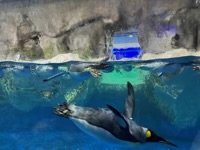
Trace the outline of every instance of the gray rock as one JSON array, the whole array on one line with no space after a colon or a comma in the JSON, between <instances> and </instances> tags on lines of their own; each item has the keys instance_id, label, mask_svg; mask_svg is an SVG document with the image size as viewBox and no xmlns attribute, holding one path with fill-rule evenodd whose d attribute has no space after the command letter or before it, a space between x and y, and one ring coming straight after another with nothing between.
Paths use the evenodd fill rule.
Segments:
<instances>
[{"instance_id":1,"label":"gray rock","mask_svg":"<svg viewBox=\"0 0 200 150\"><path fill-rule=\"evenodd\" d=\"M79 0L33 0L29 1L23 0L1 0L0 3L0 51L2 55L0 59L6 60L9 59L15 59L16 53L20 55L20 59L29 60L52 57L61 53L75 52L81 55L89 55L92 57L101 57L105 55L109 55L107 49L108 41L106 41L107 35L111 35L115 32L135 28L139 30L139 41L141 46L145 52L154 53L160 53L165 52L173 48L178 48L180 47L195 51L200 50L200 8L199 10L200 4L199 0L138 0L131 1L129 0L111 0L107 1L103 0L89 0L85 1ZM178 33L179 39L173 39Z\"/></svg>"}]
</instances>

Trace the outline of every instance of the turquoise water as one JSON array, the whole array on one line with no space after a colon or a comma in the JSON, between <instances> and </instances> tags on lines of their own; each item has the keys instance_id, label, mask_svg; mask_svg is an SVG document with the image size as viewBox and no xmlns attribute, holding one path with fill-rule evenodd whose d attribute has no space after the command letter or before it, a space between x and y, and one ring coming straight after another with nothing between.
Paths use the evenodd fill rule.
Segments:
<instances>
[{"instance_id":1,"label":"turquoise water","mask_svg":"<svg viewBox=\"0 0 200 150\"><path fill-rule=\"evenodd\" d=\"M44 65L29 63L1 62L0 65L0 150L84 150L88 149L100 150L104 149L111 150L127 150L131 149L162 150L198 150L200 147L200 91L200 71L192 69L193 65L200 65L199 57L184 57L178 58L148 61L116 62L107 62L112 68L102 71L100 77L95 77L88 75L77 78L66 74L45 82L43 80L63 71L68 71L71 64L79 64L82 62L70 62L59 64L44 64ZM135 86L136 106L133 118L140 125L150 128L166 139L178 145L178 148L159 143L123 145L113 144L99 140L88 135L81 131L71 120L57 116L53 112L58 103L67 102L82 106L99 107L106 107L106 104L112 105L120 111L122 111L126 94L126 82L129 81Z\"/></svg>"}]
</instances>

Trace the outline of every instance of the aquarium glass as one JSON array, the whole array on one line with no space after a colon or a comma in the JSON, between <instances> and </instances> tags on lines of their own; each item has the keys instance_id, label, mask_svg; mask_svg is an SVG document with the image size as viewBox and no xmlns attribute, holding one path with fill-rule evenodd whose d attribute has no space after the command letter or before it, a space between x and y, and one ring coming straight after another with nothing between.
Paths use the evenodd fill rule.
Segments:
<instances>
[{"instance_id":1,"label":"aquarium glass","mask_svg":"<svg viewBox=\"0 0 200 150\"><path fill-rule=\"evenodd\" d=\"M193 66L200 66L200 58L196 57L179 57L181 58L162 59L143 61L105 62L113 68L109 70L100 70L101 76L95 77L86 73L80 75L80 78L76 78L68 73L70 65L74 64L77 65L84 63L75 61L63 63L47 64L4 62L0 62L0 150L104 150L194 150L198 150L200 146L200 71ZM158 142L152 143L130 143L128 144L114 143L93 137L89 135L76 126L73 121L69 118L60 117L54 113L56 107L64 102L84 107L101 108L107 108L107 104L115 107L119 112L123 113L124 107L124 103L127 97L127 89L126 85L128 81L134 86L135 96L135 109L132 118L138 125L146 127L154 131L165 139L177 145L177 147ZM44 80L64 71L64 73L44 82Z\"/></svg>"}]
</instances>

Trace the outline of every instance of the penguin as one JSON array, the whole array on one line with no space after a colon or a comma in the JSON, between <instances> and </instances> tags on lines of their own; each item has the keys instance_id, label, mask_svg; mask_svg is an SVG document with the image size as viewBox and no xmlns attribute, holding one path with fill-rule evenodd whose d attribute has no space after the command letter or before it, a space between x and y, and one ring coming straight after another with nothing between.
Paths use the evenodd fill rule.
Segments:
<instances>
[{"instance_id":1,"label":"penguin","mask_svg":"<svg viewBox=\"0 0 200 150\"><path fill-rule=\"evenodd\" d=\"M155 142L159 142L171 145L177 147L176 145L166 140L158 135L152 130L145 127L140 126L132 119L132 115L134 111L135 107L135 102L134 89L130 82L127 83L128 95L125 102L125 106L123 114L113 107L107 104L107 108L100 108L84 107L66 103L60 104L55 109L54 114L71 119L82 131L90 135L110 142L122 144L123 143L140 143Z\"/></svg>"},{"instance_id":2,"label":"penguin","mask_svg":"<svg viewBox=\"0 0 200 150\"><path fill-rule=\"evenodd\" d=\"M192 69L195 71L199 71L200 69L200 65L192 64Z\"/></svg>"},{"instance_id":3,"label":"penguin","mask_svg":"<svg viewBox=\"0 0 200 150\"><path fill-rule=\"evenodd\" d=\"M150 71L158 73L162 72L163 73L176 72L176 71L181 69L183 66L182 64L178 64L167 62L151 62L153 63L139 64L134 67L137 68L148 71Z\"/></svg>"},{"instance_id":4,"label":"penguin","mask_svg":"<svg viewBox=\"0 0 200 150\"><path fill-rule=\"evenodd\" d=\"M183 71L185 67L184 64L179 64L167 62L150 62L152 63L144 64L139 64L134 67L137 68L144 70L149 71L156 73L158 73L158 77L160 77L164 75L165 74L171 73L172 74L178 74Z\"/></svg>"},{"instance_id":5,"label":"penguin","mask_svg":"<svg viewBox=\"0 0 200 150\"><path fill-rule=\"evenodd\" d=\"M65 72L63 72L63 71L49 77L43 80L45 82L46 82L53 79L63 75L69 74L72 79L82 81L86 80L92 77L97 77L101 76L100 70L103 70L111 66L104 62L108 60L107 58L105 59L104 59L96 63L83 63L75 64L71 64L69 68L69 71Z\"/></svg>"},{"instance_id":6,"label":"penguin","mask_svg":"<svg viewBox=\"0 0 200 150\"><path fill-rule=\"evenodd\" d=\"M92 77L97 77L101 76L100 71L94 68L93 67L91 64L83 63L81 64L71 64L69 68L69 71L66 72L64 71L58 73L43 80L45 82L46 82L53 79L63 75L68 75L73 79L79 81L83 81L88 79Z\"/></svg>"}]
</instances>

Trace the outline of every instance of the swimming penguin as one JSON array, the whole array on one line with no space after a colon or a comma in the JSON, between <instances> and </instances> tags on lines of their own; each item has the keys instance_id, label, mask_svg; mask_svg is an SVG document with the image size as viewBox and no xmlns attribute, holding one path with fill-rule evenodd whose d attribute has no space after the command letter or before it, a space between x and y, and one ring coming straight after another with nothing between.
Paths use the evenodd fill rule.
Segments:
<instances>
[{"instance_id":1,"label":"swimming penguin","mask_svg":"<svg viewBox=\"0 0 200 150\"><path fill-rule=\"evenodd\" d=\"M103 70L109 67L109 65L104 62L108 60L106 59L104 59L99 62L95 63L87 63L75 64L71 64L69 68L69 71L65 72L63 71L47 78L43 80L45 82L53 79L66 74L70 75L71 78L76 80L80 80L83 81L89 79L91 77L97 77L101 76L101 74L99 70Z\"/></svg>"},{"instance_id":2,"label":"swimming penguin","mask_svg":"<svg viewBox=\"0 0 200 150\"><path fill-rule=\"evenodd\" d=\"M71 64L69 69L69 73L72 78L79 79L80 76L80 78L85 77L85 79L87 79L91 77L91 76L96 77L102 76L101 75L101 74L99 70L103 70L109 67L109 65L105 62L109 59L107 57L102 60L96 63L87 63L75 64Z\"/></svg>"},{"instance_id":3,"label":"swimming penguin","mask_svg":"<svg viewBox=\"0 0 200 150\"><path fill-rule=\"evenodd\" d=\"M158 72L166 73L170 72L174 72L182 68L183 66L180 64L171 63L167 62L154 62L150 63L144 64L139 64L134 67L137 68L141 68L139 69L150 71L160 73Z\"/></svg>"},{"instance_id":4,"label":"swimming penguin","mask_svg":"<svg viewBox=\"0 0 200 150\"><path fill-rule=\"evenodd\" d=\"M200 65L192 64L192 69L195 71L199 71L200 69Z\"/></svg>"},{"instance_id":5,"label":"swimming penguin","mask_svg":"<svg viewBox=\"0 0 200 150\"><path fill-rule=\"evenodd\" d=\"M184 66L182 64L178 64L167 62L151 62L153 63L139 64L134 67L136 68L140 68L140 69L153 72L158 73L158 76L162 76L165 73L175 73L180 71L181 73L184 69Z\"/></svg>"},{"instance_id":6,"label":"swimming penguin","mask_svg":"<svg viewBox=\"0 0 200 150\"><path fill-rule=\"evenodd\" d=\"M55 107L55 114L56 114L63 117L69 118L82 130L88 134L110 142L119 143L119 144L123 143L127 144L128 143L138 143L155 142L159 142L171 145L176 147L176 145L166 140L158 135L150 129L140 126L135 122L131 119L135 107L134 96L134 90L132 85L128 81L127 85L128 91L128 95L126 100L125 103L124 113L122 114L112 106L108 105L107 104L108 108L99 108L83 107L72 104L69 104L65 102L57 107L56 109Z\"/></svg>"}]
</instances>

